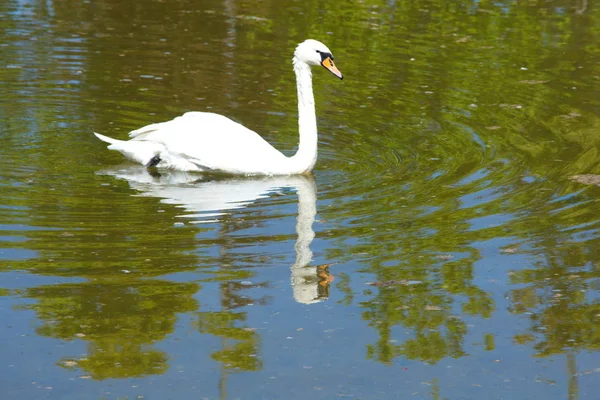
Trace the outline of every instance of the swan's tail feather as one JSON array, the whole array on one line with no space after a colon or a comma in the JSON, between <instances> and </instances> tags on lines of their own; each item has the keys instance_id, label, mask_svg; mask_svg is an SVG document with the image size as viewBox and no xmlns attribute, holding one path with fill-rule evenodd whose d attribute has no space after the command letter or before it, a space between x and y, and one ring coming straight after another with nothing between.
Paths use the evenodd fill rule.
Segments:
<instances>
[{"instance_id":1,"label":"swan's tail feather","mask_svg":"<svg viewBox=\"0 0 600 400\"><path fill-rule=\"evenodd\" d=\"M101 134L94 132L93 132L96 137L101 140L105 142L111 144L115 144L113 143L118 142L118 140L114 139L111 138Z\"/></svg>"},{"instance_id":2,"label":"swan's tail feather","mask_svg":"<svg viewBox=\"0 0 600 400\"><path fill-rule=\"evenodd\" d=\"M108 149L118 151L124 155L129 160L145 165L152 164L152 166L156 165L160 160L159 154L164 150L164 146L160 144L152 142L135 140L136 141L125 141L114 139L98 133L94 132L94 135L99 139L109 144Z\"/></svg>"}]
</instances>

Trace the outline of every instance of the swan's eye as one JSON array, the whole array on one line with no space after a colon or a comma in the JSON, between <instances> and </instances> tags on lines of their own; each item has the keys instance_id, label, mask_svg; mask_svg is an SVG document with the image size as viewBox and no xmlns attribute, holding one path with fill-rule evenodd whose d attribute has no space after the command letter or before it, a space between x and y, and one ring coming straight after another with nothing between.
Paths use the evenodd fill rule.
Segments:
<instances>
[{"instance_id":1,"label":"swan's eye","mask_svg":"<svg viewBox=\"0 0 600 400\"><path fill-rule=\"evenodd\" d=\"M317 53L321 56L321 60L322 62L329 58L332 60L334 59L332 55L329 53L317 50Z\"/></svg>"}]
</instances>

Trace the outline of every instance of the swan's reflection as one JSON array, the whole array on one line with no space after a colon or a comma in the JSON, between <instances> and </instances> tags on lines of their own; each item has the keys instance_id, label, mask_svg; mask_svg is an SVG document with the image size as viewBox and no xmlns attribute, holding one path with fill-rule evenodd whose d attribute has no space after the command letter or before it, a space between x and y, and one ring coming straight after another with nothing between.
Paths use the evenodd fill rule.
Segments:
<instances>
[{"instance_id":1,"label":"swan's reflection","mask_svg":"<svg viewBox=\"0 0 600 400\"><path fill-rule=\"evenodd\" d=\"M189 218L194 223L207 222L210 217L213 221L230 210L242 208L261 198L265 198L281 189L290 188L296 191L298 196L298 214L296 227L297 239L295 245L296 260L291 267L291 283L294 298L298 303L311 304L329 298L329 286L333 278L328 271L328 265L309 266L313 254L309 247L315 235L312 227L316 214L316 185L313 176L294 176L215 179L209 180L199 175L177 172L150 174L144 167L128 165L100 171L99 174L108 175L127 180L132 188L140 192L139 196L144 196L161 198L162 203L181 206L186 212L182 217Z\"/></svg>"}]
</instances>

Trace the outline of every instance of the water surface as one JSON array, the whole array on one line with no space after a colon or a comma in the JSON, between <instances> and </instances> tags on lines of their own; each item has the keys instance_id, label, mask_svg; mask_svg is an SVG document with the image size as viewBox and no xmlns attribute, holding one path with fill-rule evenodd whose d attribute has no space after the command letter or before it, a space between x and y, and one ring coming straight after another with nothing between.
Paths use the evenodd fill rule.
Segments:
<instances>
[{"instance_id":1,"label":"water surface","mask_svg":"<svg viewBox=\"0 0 600 400\"><path fill-rule=\"evenodd\" d=\"M594 399L598 390L600 331L600 247L599 188L568 180L573 175L600 173L600 8L590 2L418 2L382 0L339 2L265 0L144 1L135 3L8 0L0 5L0 141L0 309L2 313L0 391L6 399L276 399L389 398L456 399ZM319 160L313 176L232 179L172 173L152 175L105 148L90 132L94 131L125 139L128 131L193 110L220 112L256 131L288 155L297 149L296 95L290 58L296 44L310 36L329 45L345 78L341 82L320 68L313 71L320 137Z\"/></svg>"}]
</instances>

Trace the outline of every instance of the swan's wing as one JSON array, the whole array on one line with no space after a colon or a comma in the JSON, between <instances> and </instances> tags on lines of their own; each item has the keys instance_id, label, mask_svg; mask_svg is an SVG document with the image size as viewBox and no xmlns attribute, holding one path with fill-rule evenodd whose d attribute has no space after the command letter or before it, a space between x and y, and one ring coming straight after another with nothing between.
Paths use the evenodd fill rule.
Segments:
<instances>
[{"instance_id":1,"label":"swan's wing","mask_svg":"<svg viewBox=\"0 0 600 400\"><path fill-rule=\"evenodd\" d=\"M152 124L131 132L129 136L135 141L150 141L164 145L171 157L182 157L204 169L223 170L233 172L237 169L244 171L252 170L261 171L265 165L279 162L284 156L255 132L228 118L219 114L200 112L189 112L170 121Z\"/></svg>"}]
</instances>

